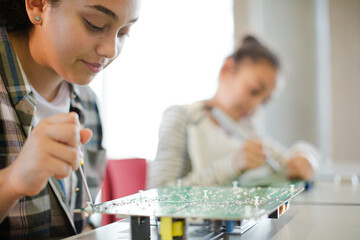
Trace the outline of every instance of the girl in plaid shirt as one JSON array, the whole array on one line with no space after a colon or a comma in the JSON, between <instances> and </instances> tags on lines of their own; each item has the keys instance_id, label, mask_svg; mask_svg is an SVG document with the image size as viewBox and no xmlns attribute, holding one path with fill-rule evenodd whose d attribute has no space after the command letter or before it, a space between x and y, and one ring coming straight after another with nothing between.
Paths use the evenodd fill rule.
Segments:
<instances>
[{"instance_id":1,"label":"girl in plaid shirt","mask_svg":"<svg viewBox=\"0 0 360 240\"><path fill-rule=\"evenodd\" d=\"M101 180L105 164L105 155L101 144L102 136L99 113L94 94L86 85L94 78L96 74L109 64L119 55L132 25L138 18L140 0L8 0L4 0L0 4L0 148L0 238L53 239L65 237L82 231L87 222L82 216L74 215L72 209L82 207L85 199L80 176L77 170L82 153L80 145L87 144L84 148L85 169L90 187L95 192ZM78 114L70 112L75 110Z\"/></svg>"}]
</instances>

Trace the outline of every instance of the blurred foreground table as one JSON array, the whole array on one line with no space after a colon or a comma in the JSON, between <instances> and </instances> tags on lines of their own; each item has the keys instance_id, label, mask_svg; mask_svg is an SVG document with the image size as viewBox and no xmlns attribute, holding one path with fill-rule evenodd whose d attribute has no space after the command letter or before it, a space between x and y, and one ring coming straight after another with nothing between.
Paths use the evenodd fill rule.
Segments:
<instances>
[{"instance_id":1,"label":"blurred foreground table","mask_svg":"<svg viewBox=\"0 0 360 240\"><path fill-rule=\"evenodd\" d=\"M263 219L251 229L240 235L232 235L224 239L238 239L293 239L297 240L314 239L360 239L360 206L333 206L311 205L292 205L286 213L278 219ZM130 239L129 223L126 221L119 221L86 233L81 234L67 239L67 240L74 239L100 240L101 239L113 240ZM155 227L152 227L152 239L158 239L156 235Z\"/></svg>"},{"instance_id":2,"label":"blurred foreground table","mask_svg":"<svg viewBox=\"0 0 360 240\"><path fill-rule=\"evenodd\" d=\"M288 211L278 219L263 219L250 229L241 235L234 235L226 236L220 239L293 239L297 240L314 239L360 239L360 184L350 180L353 175L360 176L360 168L356 167L344 168L339 172L333 171L324 174L317 178L312 188L295 197L290 203L290 207ZM131 239L129 224L126 220L113 223L95 230L68 238L67 240L78 239L96 240L105 239L110 240ZM158 239L156 232L155 226L151 226L151 239Z\"/></svg>"}]
</instances>

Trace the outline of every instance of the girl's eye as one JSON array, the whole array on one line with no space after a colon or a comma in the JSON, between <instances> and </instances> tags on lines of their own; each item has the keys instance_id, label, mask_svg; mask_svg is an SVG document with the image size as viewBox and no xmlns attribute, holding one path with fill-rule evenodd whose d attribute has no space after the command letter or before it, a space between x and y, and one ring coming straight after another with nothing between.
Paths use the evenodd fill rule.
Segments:
<instances>
[{"instance_id":1,"label":"girl's eye","mask_svg":"<svg viewBox=\"0 0 360 240\"><path fill-rule=\"evenodd\" d=\"M256 89L251 89L253 90L250 90L251 95L255 96L259 94L260 92L260 91Z\"/></svg>"},{"instance_id":2,"label":"girl's eye","mask_svg":"<svg viewBox=\"0 0 360 240\"><path fill-rule=\"evenodd\" d=\"M96 26L95 25L88 21L89 20L84 19L86 23L88 28L92 31L101 31L105 28Z\"/></svg>"},{"instance_id":3,"label":"girl's eye","mask_svg":"<svg viewBox=\"0 0 360 240\"><path fill-rule=\"evenodd\" d=\"M127 28L123 28L119 30L117 35L119 39L120 38L125 37L129 37L129 28L125 27Z\"/></svg>"},{"instance_id":4,"label":"girl's eye","mask_svg":"<svg viewBox=\"0 0 360 240\"><path fill-rule=\"evenodd\" d=\"M128 37L131 36L127 33L125 33L119 32L118 35L119 38L124 37Z\"/></svg>"}]
</instances>

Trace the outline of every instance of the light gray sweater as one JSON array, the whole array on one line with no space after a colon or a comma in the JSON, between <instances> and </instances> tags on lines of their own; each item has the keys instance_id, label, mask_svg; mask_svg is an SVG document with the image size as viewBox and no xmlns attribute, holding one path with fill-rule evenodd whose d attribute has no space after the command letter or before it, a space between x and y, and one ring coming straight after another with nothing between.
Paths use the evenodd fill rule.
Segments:
<instances>
[{"instance_id":1,"label":"light gray sweater","mask_svg":"<svg viewBox=\"0 0 360 240\"><path fill-rule=\"evenodd\" d=\"M234 140L225 141L234 146L224 151L223 140L216 133L221 127L214 124L210 124L210 119L206 112L204 102L197 102L191 105L173 106L168 108L164 113L162 121L159 130L159 141L157 153L155 160L149 164L147 178L147 188L155 188L168 185L175 185L179 178L183 186L192 186L196 185L205 186L211 186L222 185L239 177L237 172L233 164L235 155L238 150L241 146L241 142L233 144ZM307 153L309 161L316 169L316 163L317 152L310 144L302 142L294 145L291 149L287 149L277 142L267 137L260 135L253 126L251 119L246 119L238 122L238 126L243 135L244 140L255 134L262 142L267 152L281 167L284 171L286 160L297 152ZM233 138L230 134L227 138ZM217 143L218 137L220 142Z\"/></svg>"}]
</instances>

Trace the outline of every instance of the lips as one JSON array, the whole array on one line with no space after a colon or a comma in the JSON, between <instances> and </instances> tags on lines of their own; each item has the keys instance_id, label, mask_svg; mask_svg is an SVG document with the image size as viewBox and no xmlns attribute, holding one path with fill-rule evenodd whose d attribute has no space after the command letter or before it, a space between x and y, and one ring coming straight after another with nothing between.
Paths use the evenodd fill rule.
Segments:
<instances>
[{"instance_id":1,"label":"lips","mask_svg":"<svg viewBox=\"0 0 360 240\"><path fill-rule=\"evenodd\" d=\"M100 63L94 62L89 62L82 60L82 61L84 64L91 72L96 73L97 73L103 69L104 65Z\"/></svg>"}]
</instances>

